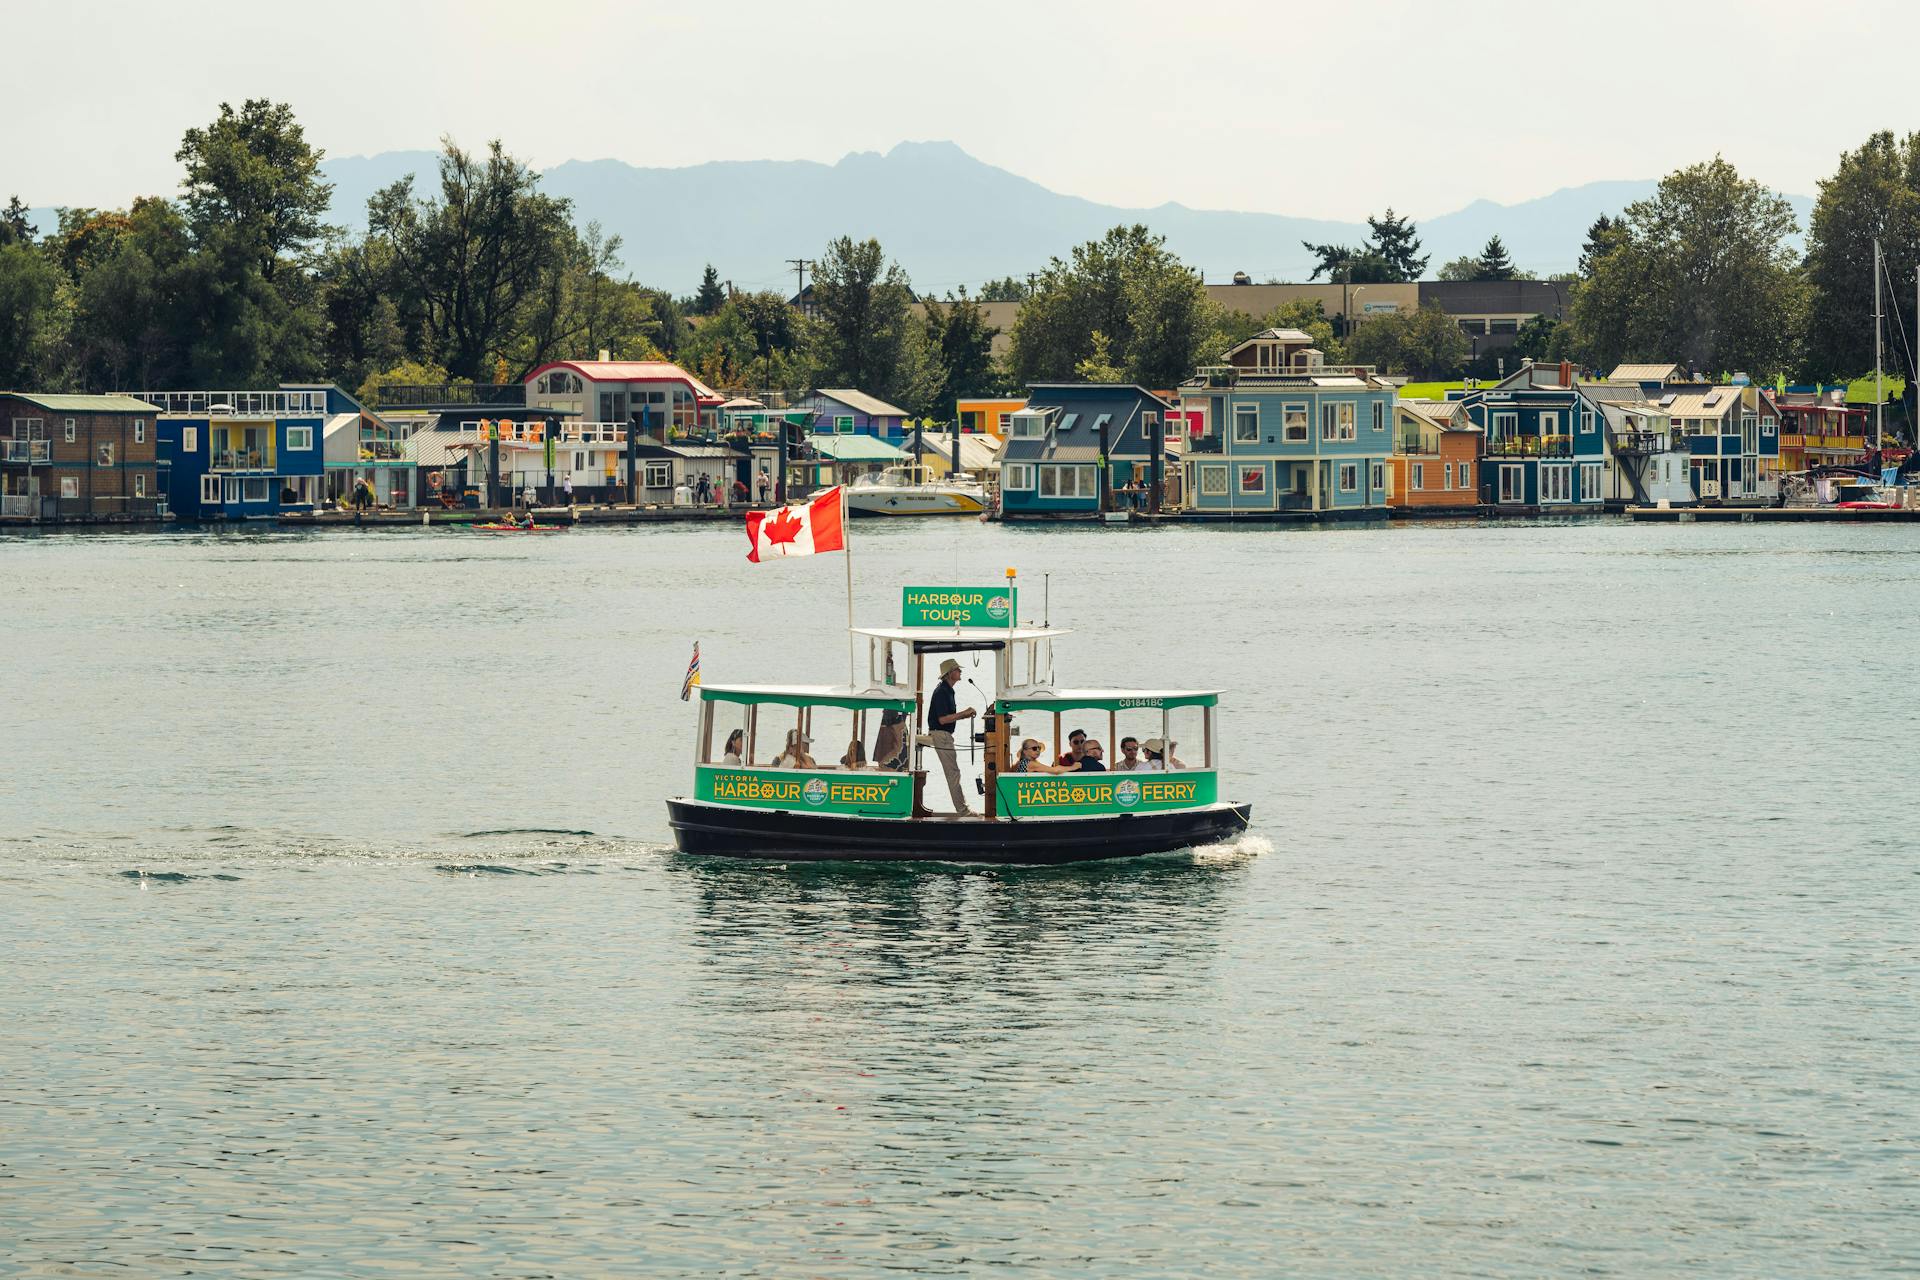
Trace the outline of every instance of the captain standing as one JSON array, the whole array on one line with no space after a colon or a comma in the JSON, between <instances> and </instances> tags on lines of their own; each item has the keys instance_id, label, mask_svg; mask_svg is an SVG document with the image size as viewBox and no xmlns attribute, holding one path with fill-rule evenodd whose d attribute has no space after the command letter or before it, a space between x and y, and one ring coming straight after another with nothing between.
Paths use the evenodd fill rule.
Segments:
<instances>
[{"instance_id":1,"label":"captain standing","mask_svg":"<svg viewBox=\"0 0 1920 1280\"><path fill-rule=\"evenodd\" d=\"M928 716L929 734L940 761L953 801L955 815L971 816L962 784L954 739L954 729L976 715L975 708L957 709L954 689L962 677L962 668L956 660L949 658L940 663L940 681L930 696Z\"/></svg>"}]
</instances>

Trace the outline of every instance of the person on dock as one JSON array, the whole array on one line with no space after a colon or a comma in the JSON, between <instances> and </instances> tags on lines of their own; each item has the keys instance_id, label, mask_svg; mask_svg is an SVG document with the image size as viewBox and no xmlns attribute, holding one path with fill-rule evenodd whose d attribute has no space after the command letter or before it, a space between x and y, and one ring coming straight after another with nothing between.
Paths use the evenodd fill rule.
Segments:
<instances>
[{"instance_id":1,"label":"person on dock","mask_svg":"<svg viewBox=\"0 0 1920 1280\"><path fill-rule=\"evenodd\" d=\"M959 662L949 657L941 663L939 681L929 699L928 722L932 742L940 761L953 802L955 815L971 816L962 784L954 740L954 731L976 715L975 709L957 709L954 690L963 675Z\"/></svg>"},{"instance_id":2,"label":"person on dock","mask_svg":"<svg viewBox=\"0 0 1920 1280\"><path fill-rule=\"evenodd\" d=\"M771 477L763 465L758 472L756 483L757 487L759 504L764 507L769 503L771 490Z\"/></svg>"},{"instance_id":3,"label":"person on dock","mask_svg":"<svg viewBox=\"0 0 1920 1280\"><path fill-rule=\"evenodd\" d=\"M695 494L696 502L702 506L711 505L714 496L712 481L709 475L703 472L699 476Z\"/></svg>"},{"instance_id":4,"label":"person on dock","mask_svg":"<svg viewBox=\"0 0 1920 1280\"><path fill-rule=\"evenodd\" d=\"M574 484L572 476L568 474L563 481L563 496L565 505L572 507L574 503Z\"/></svg>"}]
</instances>

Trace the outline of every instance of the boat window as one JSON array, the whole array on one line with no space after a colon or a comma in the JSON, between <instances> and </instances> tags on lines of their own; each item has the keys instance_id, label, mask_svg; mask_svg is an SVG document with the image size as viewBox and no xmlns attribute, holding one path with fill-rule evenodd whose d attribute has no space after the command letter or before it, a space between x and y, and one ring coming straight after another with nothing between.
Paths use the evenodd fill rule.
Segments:
<instances>
[{"instance_id":1,"label":"boat window","mask_svg":"<svg viewBox=\"0 0 1920 1280\"><path fill-rule=\"evenodd\" d=\"M703 704L708 719L706 729L703 733L700 763L717 765L737 763L727 758L730 750L738 757L737 764L748 765L754 763L754 747L750 713L752 708L745 704L720 701L710 701Z\"/></svg>"},{"instance_id":2,"label":"boat window","mask_svg":"<svg viewBox=\"0 0 1920 1280\"><path fill-rule=\"evenodd\" d=\"M817 769L840 771L899 771L905 768L911 740L911 727L907 713L880 708L811 707L807 719L808 751Z\"/></svg>"}]
</instances>

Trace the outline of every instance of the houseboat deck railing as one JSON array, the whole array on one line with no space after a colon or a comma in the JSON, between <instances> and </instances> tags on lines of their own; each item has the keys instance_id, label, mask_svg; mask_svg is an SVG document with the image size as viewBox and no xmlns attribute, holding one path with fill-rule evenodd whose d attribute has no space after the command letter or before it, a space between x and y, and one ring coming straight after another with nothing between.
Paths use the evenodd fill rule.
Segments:
<instances>
[{"instance_id":1,"label":"houseboat deck railing","mask_svg":"<svg viewBox=\"0 0 1920 1280\"><path fill-rule=\"evenodd\" d=\"M1437 437L1406 436L1399 441L1397 452L1405 455L1416 455L1427 456L1438 455L1441 451L1440 443Z\"/></svg>"},{"instance_id":2,"label":"houseboat deck railing","mask_svg":"<svg viewBox=\"0 0 1920 1280\"><path fill-rule=\"evenodd\" d=\"M421 407L433 405L476 405L480 404L525 405L525 385L520 383L492 384L468 383L446 383L442 384L382 384L377 387L377 395L381 408Z\"/></svg>"},{"instance_id":3,"label":"houseboat deck railing","mask_svg":"<svg viewBox=\"0 0 1920 1280\"><path fill-rule=\"evenodd\" d=\"M1612 434L1616 453L1643 453L1666 452L1669 447L1669 437L1666 433L1649 431L1623 431Z\"/></svg>"},{"instance_id":4,"label":"houseboat deck railing","mask_svg":"<svg viewBox=\"0 0 1920 1280\"><path fill-rule=\"evenodd\" d=\"M1537 436L1524 435L1494 437L1486 442L1485 451L1488 456L1509 457L1572 457L1572 437L1565 435Z\"/></svg>"},{"instance_id":5,"label":"houseboat deck railing","mask_svg":"<svg viewBox=\"0 0 1920 1280\"><path fill-rule=\"evenodd\" d=\"M30 464L51 462L51 442L46 439L0 440L0 460Z\"/></svg>"},{"instance_id":6,"label":"houseboat deck railing","mask_svg":"<svg viewBox=\"0 0 1920 1280\"><path fill-rule=\"evenodd\" d=\"M39 495L17 494L0 494L0 516L19 517L32 517L37 515L39 506L42 500Z\"/></svg>"},{"instance_id":7,"label":"houseboat deck railing","mask_svg":"<svg viewBox=\"0 0 1920 1280\"><path fill-rule=\"evenodd\" d=\"M525 421L480 419L460 421L459 435L484 441L490 439L492 430L497 428L501 444L542 445L546 442L547 424L541 420ZM580 446L597 444L625 446L627 437L626 424L610 422L580 422L568 421L555 425L554 434L555 443Z\"/></svg>"},{"instance_id":8,"label":"houseboat deck railing","mask_svg":"<svg viewBox=\"0 0 1920 1280\"><path fill-rule=\"evenodd\" d=\"M241 450L216 451L210 457L210 469L227 471L234 470L265 470L270 467L262 451Z\"/></svg>"},{"instance_id":9,"label":"houseboat deck railing","mask_svg":"<svg viewBox=\"0 0 1920 1280\"><path fill-rule=\"evenodd\" d=\"M327 413L327 393L321 390L230 391L210 390L146 391L124 393L154 405L162 415L196 417L232 415L238 417L321 417Z\"/></svg>"}]
</instances>

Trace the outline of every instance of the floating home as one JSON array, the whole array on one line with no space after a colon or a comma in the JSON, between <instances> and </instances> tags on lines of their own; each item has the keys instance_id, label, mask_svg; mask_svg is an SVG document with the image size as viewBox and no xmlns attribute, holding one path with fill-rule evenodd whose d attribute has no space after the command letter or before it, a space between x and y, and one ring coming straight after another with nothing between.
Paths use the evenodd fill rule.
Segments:
<instances>
[{"instance_id":1,"label":"floating home","mask_svg":"<svg viewBox=\"0 0 1920 1280\"><path fill-rule=\"evenodd\" d=\"M1009 434L1001 449L999 476L1002 515L1005 519L1095 517L1106 511L1133 508L1156 510L1179 503L1181 441L1167 439L1180 428L1166 421L1175 404L1135 384L1032 384L1026 406L1009 417Z\"/></svg>"},{"instance_id":2,"label":"floating home","mask_svg":"<svg viewBox=\"0 0 1920 1280\"><path fill-rule=\"evenodd\" d=\"M1483 455L1480 467L1481 501L1504 515L1604 510L1608 459L1601 407L1580 385L1567 361L1555 365L1528 363L1493 385L1449 394L1463 406L1469 420L1483 432Z\"/></svg>"},{"instance_id":3,"label":"floating home","mask_svg":"<svg viewBox=\"0 0 1920 1280\"><path fill-rule=\"evenodd\" d=\"M167 510L163 471L157 454L157 406L148 400L121 395L77 395L0 392L0 515L7 522L31 523L152 521L164 518Z\"/></svg>"},{"instance_id":4,"label":"floating home","mask_svg":"<svg viewBox=\"0 0 1920 1280\"><path fill-rule=\"evenodd\" d=\"M1385 515L1387 507L1387 468L1394 451L1394 387L1376 376L1371 366L1330 366L1304 331L1274 328L1260 332L1225 353L1225 365L1204 368L1180 390L1184 409L1200 411L1196 437L1189 422L1185 466L1189 509L1210 514L1263 516L1291 513L1310 518Z\"/></svg>"},{"instance_id":5,"label":"floating home","mask_svg":"<svg viewBox=\"0 0 1920 1280\"><path fill-rule=\"evenodd\" d=\"M1397 400L1395 452L1389 460L1387 504L1395 510L1430 514L1478 511L1479 501L1478 469L1482 435L1457 401Z\"/></svg>"},{"instance_id":6,"label":"floating home","mask_svg":"<svg viewBox=\"0 0 1920 1280\"><path fill-rule=\"evenodd\" d=\"M356 422L363 411L356 401L336 386L285 386L269 390L218 390L143 392L140 397L158 406L158 458L168 477L168 499L173 514L182 521L272 519L284 513L313 510L326 499L325 439L330 423Z\"/></svg>"}]
</instances>

